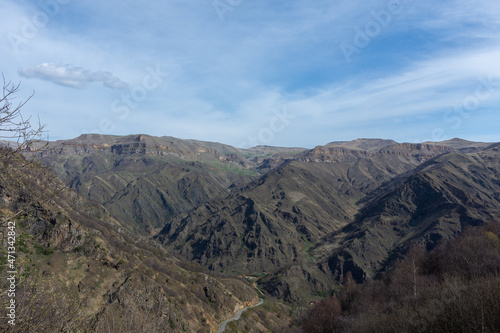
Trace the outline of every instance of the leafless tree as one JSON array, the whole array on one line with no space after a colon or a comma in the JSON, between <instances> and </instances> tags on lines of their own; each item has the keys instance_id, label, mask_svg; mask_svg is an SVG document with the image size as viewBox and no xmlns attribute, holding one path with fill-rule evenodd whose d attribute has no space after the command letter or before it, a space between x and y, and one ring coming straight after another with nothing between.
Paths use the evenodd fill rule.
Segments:
<instances>
[{"instance_id":1,"label":"leafless tree","mask_svg":"<svg viewBox=\"0 0 500 333\"><path fill-rule=\"evenodd\" d=\"M13 103L19 91L20 83L16 84L11 81L7 81L2 74L3 83L2 94L0 97L0 140L7 140L2 143L4 147L9 149L2 149L3 158L10 156L14 153L23 152L32 152L37 151L45 147L44 140L44 133L45 125L41 124L40 119L38 119L37 124L33 126L32 117L25 117L21 111L28 101L32 98L33 94L25 100L21 101L17 104Z\"/></svg>"}]
</instances>

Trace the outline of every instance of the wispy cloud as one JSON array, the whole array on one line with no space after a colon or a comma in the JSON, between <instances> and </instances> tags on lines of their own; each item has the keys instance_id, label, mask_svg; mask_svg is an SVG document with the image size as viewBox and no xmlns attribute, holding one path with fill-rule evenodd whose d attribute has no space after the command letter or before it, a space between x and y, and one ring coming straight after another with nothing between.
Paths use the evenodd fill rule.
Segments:
<instances>
[{"instance_id":1,"label":"wispy cloud","mask_svg":"<svg viewBox=\"0 0 500 333\"><path fill-rule=\"evenodd\" d=\"M96 82L100 82L106 87L119 90L128 88L128 84L108 71L97 71L93 72L89 70L80 67L76 67L69 65L57 65L50 63L44 63L34 67L27 67L19 69L19 74L24 77L29 78L36 78L64 86L68 87L81 89L86 88L87 84Z\"/></svg>"},{"instance_id":2,"label":"wispy cloud","mask_svg":"<svg viewBox=\"0 0 500 333\"><path fill-rule=\"evenodd\" d=\"M99 129L101 124L112 120L114 130L107 134L124 134L142 132L155 135L169 135L237 144L267 128L276 111L284 106L295 116L286 129L276 134L270 145L313 145L336 140L370 136L385 136L401 141L428 135L434 128L443 127L447 135L468 138L482 134L500 137L497 129L487 129L477 125L479 121L495 124L500 97L500 88L496 88L456 130L443 116L456 104L474 94L479 81L492 75L499 81L500 35L500 3L489 0L398 1L402 8L369 44L347 64L339 46L342 42L351 43L359 29L364 30L377 22L371 12L381 13L396 1L331 0L243 1L221 22L213 7L212 2L151 0L147 3L111 0L103 2L68 2L47 22L29 42L20 45L18 53L0 52L5 77L21 82L26 92L36 91L35 102L27 104L25 110L40 114L55 138L72 138L87 130ZM21 36L30 29L26 24L36 22L34 15L44 10L37 2L0 0L0 11L9 13L0 23L0 41L8 46L9 31ZM146 66L154 68L158 63L169 73L169 78L153 91L135 108L130 107L130 116L123 120L113 107L114 101L135 92L140 94ZM21 80L19 76L38 80ZM128 89L128 94L118 89Z\"/></svg>"}]
</instances>

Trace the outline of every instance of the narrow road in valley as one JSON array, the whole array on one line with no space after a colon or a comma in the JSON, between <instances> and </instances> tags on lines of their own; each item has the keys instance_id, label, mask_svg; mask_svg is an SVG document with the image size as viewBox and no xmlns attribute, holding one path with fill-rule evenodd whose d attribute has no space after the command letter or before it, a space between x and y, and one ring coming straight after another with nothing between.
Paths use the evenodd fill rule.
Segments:
<instances>
[{"instance_id":1,"label":"narrow road in valley","mask_svg":"<svg viewBox=\"0 0 500 333\"><path fill-rule=\"evenodd\" d=\"M236 316L221 323L217 332L217 333L221 333L224 332L225 329L227 324L230 322L234 321L239 320L243 312L249 309L257 307L263 304L264 301L261 297L260 300L258 304L254 305L249 307L243 308L237 312Z\"/></svg>"}]
</instances>

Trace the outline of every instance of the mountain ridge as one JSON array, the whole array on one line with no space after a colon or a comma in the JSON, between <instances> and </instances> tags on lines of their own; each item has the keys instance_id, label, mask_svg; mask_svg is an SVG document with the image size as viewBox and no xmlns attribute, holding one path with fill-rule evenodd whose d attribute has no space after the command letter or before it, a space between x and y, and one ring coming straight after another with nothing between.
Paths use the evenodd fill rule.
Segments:
<instances>
[{"instance_id":1,"label":"mountain ridge","mask_svg":"<svg viewBox=\"0 0 500 333\"><path fill-rule=\"evenodd\" d=\"M459 138L441 142L403 143L381 139L362 139L334 142L308 149L263 146L241 149L222 144L142 135L96 137L90 134L74 141L53 143L41 158L44 163L49 165L79 193L104 205L115 219L131 231L152 237L175 255L219 273L237 275L267 272L259 281L262 291L291 302L310 300L314 294L329 292L332 285L342 280L339 272L349 268L359 282L373 276L390 264L389 253L400 253L408 243L403 229L389 230L373 221L378 218L376 208L382 207L391 190L406 188L416 196L423 196L425 191L417 191L407 182L418 174L427 175L432 165L437 165L451 172L452 167L444 162L447 158L466 159L488 150L494 151L496 144L471 142ZM383 233L402 242L384 243L375 237L367 238L365 229L371 226ZM381 254L362 257L357 246L360 241L370 244ZM430 243L439 241L431 233L413 231L417 240ZM442 239L462 230L450 228L439 234ZM436 185L425 183L425 177L419 180L429 192ZM437 213L448 205L444 203L441 208L424 200ZM457 201L449 198L464 211L469 203ZM404 200L413 208L412 197L397 198L393 201ZM449 221L467 217L459 211ZM439 175L448 178L458 172L453 168L453 173ZM481 174L491 172L480 167L477 172ZM399 213L404 220L404 214L414 214L407 210ZM492 154L491 159L496 162L498 156ZM476 178L466 170L467 177ZM474 163L483 163L477 157ZM339 268L340 257L343 269ZM461 181L456 177L449 180Z\"/></svg>"}]
</instances>

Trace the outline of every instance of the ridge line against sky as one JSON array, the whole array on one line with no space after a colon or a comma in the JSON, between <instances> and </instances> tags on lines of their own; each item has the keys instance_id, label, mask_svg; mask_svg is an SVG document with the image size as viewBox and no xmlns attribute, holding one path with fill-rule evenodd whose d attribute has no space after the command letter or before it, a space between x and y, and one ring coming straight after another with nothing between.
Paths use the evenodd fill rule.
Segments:
<instances>
[{"instance_id":1,"label":"ridge line against sky","mask_svg":"<svg viewBox=\"0 0 500 333\"><path fill-rule=\"evenodd\" d=\"M438 2L409 0L373 1L314 1L296 0L268 2L261 0L170 1L83 3L72 0L11 1L4 0L0 4L3 19L0 23L3 51L0 55L1 71L7 80L22 82L18 100L26 99L35 90L35 94L23 110L29 114L38 115L47 126L51 140L74 138L84 133L123 135L138 133L213 141L245 148L258 144L280 146L312 146L338 140L348 140L363 137L381 137L403 142L439 141L459 137L473 141L498 142L500 117L500 4L496 1L446 1Z\"/></svg>"}]
</instances>

